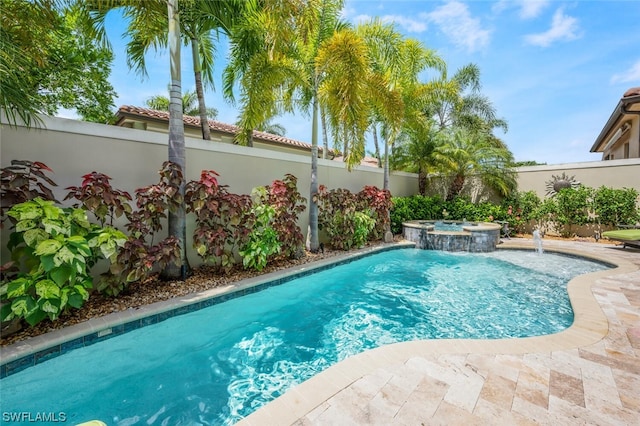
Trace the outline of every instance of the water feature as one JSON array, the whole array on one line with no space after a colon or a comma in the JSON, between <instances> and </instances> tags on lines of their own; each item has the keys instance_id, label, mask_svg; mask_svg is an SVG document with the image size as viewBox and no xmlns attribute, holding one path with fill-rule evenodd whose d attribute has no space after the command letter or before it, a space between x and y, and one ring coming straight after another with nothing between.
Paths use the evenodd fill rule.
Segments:
<instances>
[{"instance_id":1,"label":"water feature","mask_svg":"<svg viewBox=\"0 0 640 426\"><path fill-rule=\"evenodd\" d=\"M553 333L565 329L573 322L573 314L566 292L566 284L573 276L605 268L599 263L547 253L544 259L530 252L510 251L476 254L402 249L373 255L251 294L141 328L86 347L76 349L2 379L2 409L7 412L64 412L67 421L73 424L97 418L114 425L173 424L230 424L249 414L295 385L345 358L368 349L395 342L431 338L491 338L520 337Z\"/></svg>"},{"instance_id":2,"label":"water feature","mask_svg":"<svg viewBox=\"0 0 640 426\"><path fill-rule=\"evenodd\" d=\"M415 220L403 222L403 235L406 240L415 242L417 248L432 250L486 252L494 251L500 240L500 225L496 223L482 222L452 221L439 220L435 221Z\"/></svg>"},{"instance_id":3,"label":"water feature","mask_svg":"<svg viewBox=\"0 0 640 426\"><path fill-rule=\"evenodd\" d=\"M542 239L539 229L535 229L533 232L533 239L536 250L538 254L543 254Z\"/></svg>"}]
</instances>

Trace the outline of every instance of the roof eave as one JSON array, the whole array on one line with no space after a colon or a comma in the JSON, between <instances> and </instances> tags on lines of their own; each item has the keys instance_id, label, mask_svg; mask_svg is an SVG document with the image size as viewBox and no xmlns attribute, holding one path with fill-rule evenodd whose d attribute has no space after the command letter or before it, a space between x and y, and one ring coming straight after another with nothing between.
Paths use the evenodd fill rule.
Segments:
<instances>
[{"instance_id":1,"label":"roof eave","mask_svg":"<svg viewBox=\"0 0 640 426\"><path fill-rule=\"evenodd\" d=\"M617 104L607 122L598 136L590 150L590 152L601 152L597 149L605 143L605 137L611 132L613 128L625 115L625 110L627 106L640 103L640 95L623 97Z\"/></svg>"}]
</instances>

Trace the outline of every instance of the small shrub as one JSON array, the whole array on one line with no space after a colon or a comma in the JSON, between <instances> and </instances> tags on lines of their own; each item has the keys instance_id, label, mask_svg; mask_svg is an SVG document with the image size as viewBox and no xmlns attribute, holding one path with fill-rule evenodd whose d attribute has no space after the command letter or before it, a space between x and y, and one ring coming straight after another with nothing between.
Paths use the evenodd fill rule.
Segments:
<instances>
[{"instance_id":1,"label":"small shrub","mask_svg":"<svg viewBox=\"0 0 640 426\"><path fill-rule=\"evenodd\" d=\"M272 206L275 210L275 215L273 219L272 226L277 234L277 238L281 245L281 251L283 255L290 258L299 254L303 247L304 241L303 233L297 223L299 215L306 209L306 199L302 197L297 188L297 178L290 174L286 174L283 180L276 180L270 185L266 187L266 191L262 197L263 203Z\"/></svg>"},{"instance_id":2,"label":"small shrub","mask_svg":"<svg viewBox=\"0 0 640 426\"><path fill-rule=\"evenodd\" d=\"M251 211L252 203L251 198L247 195L238 195L227 192L226 186L219 185L217 178L219 174L214 171L210 170L201 172L200 180L187 183L185 193L185 200L187 207L187 212L193 212L196 216L196 226L193 236L195 250L203 260L225 271L230 271L236 264L235 256L240 247L244 247L248 240L254 221Z\"/></svg>"},{"instance_id":3,"label":"small shrub","mask_svg":"<svg viewBox=\"0 0 640 426\"><path fill-rule=\"evenodd\" d=\"M371 210L364 211L360 211L358 196L345 189L337 189L328 191L322 186L319 193L319 224L326 233L330 240L330 243L335 249L346 250L364 245L376 224L375 219L373 219Z\"/></svg>"},{"instance_id":4,"label":"small shrub","mask_svg":"<svg viewBox=\"0 0 640 426\"><path fill-rule=\"evenodd\" d=\"M598 222L604 225L616 226L618 224L633 224L640 220L640 216L637 205L638 191L631 188L615 189L602 186L594 191L593 199L593 206Z\"/></svg>"},{"instance_id":5,"label":"small shrub","mask_svg":"<svg viewBox=\"0 0 640 426\"><path fill-rule=\"evenodd\" d=\"M391 221L391 229L394 234L398 234L402 233L402 223L406 221L415 220L427 220L442 219L446 203L439 197L433 197L418 195L407 197L392 197L393 208L390 213Z\"/></svg>"},{"instance_id":6,"label":"small shrub","mask_svg":"<svg viewBox=\"0 0 640 426\"><path fill-rule=\"evenodd\" d=\"M128 284L145 279L153 273L154 268L163 269L170 263L178 264L181 260L179 241L176 237L167 237L155 244L154 239L155 235L162 230L162 223L167 217L167 211L174 211L182 201L182 197L179 192L179 188L182 183L182 174L178 165L170 162L165 162L159 172L161 177L159 183L145 187L136 190L136 211L122 207L128 221L126 228L129 233L128 239L118 251L116 259L110 266L109 271L103 274L98 284L98 290L108 295L115 296L125 289ZM105 203L94 203L84 206L99 209L104 207ZM98 218L102 213L91 210ZM122 191L112 190L116 194L122 194ZM109 205L117 207L117 201ZM122 197L120 201L125 202Z\"/></svg>"},{"instance_id":7,"label":"small shrub","mask_svg":"<svg viewBox=\"0 0 640 426\"><path fill-rule=\"evenodd\" d=\"M353 214L353 218L351 220L353 223L353 235L352 239L346 241L347 244L346 251L352 247L363 247L369 238L370 235L376 226L376 220L372 218L370 213L360 212L358 211Z\"/></svg>"},{"instance_id":8,"label":"small shrub","mask_svg":"<svg viewBox=\"0 0 640 426\"><path fill-rule=\"evenodd\" d=\"M273 220L276 214L276 209L272 206L267 204L263 204L262 200L266 197L266 188L263 187L254 189L254 205L251 210L254 219L252 229L248 237L248 240L239 252L243 259L243 267L261 271L266 266L270 257L280 252L281 248L281 244L278 240L278 234L272 226Z\"/></svg>"},{"instance_id":9,"label":"small shrub","mask_svg":"<svg viewBox=\"0 0 640 426\"><path fill-rule=\"evenodd\" d=\"M52 322L71 308L79 309L89 297L89 291L93 286L90 270L100 258L106 258L113 262L116 258L117 248L122 246L126 240L126 236L121 232L110 227L104 228L89 223L85 211L80 209L56 207L53 202L38 198L13 206L7 213L15 223L8 247L15 262L29 272L19 274L17 278L3 284L0 288L0 299L5 302L0 313L1 320L23 319L33 326L48 317Z\"/></svg>"},{"instance_id":10,"label":"small shrub","mask_svg":"<svg viewBox=\"0 0 640 426\"><path fill-rule=\"evenodd\" d=\"M6 219L6 211L15 205L37 198L54 201L55 199L53 192L50 186L58 186L55 182L47 176L45 172L53 173L53 170L43 163L38 161L34 162L22 160L12 160L11 165L1 169L0 176L0 229L2 228Z\"/></svg>"},{"instance_id":11,"label":"small shrub","mask_svg":"<svg viewBox=\"0 0 640 426\"><path fill-rule=\"evenodd\" d=\"M515 192L512 197L504 200L502 204L502 208L507 214L502 220L507 220L511 229L513 229L517 232L525 232L527 226L532 227L540 220L539 209L541 201L537 194L533 191L528 191L524 192ZM510 205L512 210L511 214L509 214L509 209Z\"/></svg>"},{"instance_id":12,"label":"small shrub","mask_svg":"<svg viewBox=\"0 0 640 426\"><path fill-rule=\"evenodd\" d=\"M374 221L374 227L369 234L369 239L374 240L381 240L384 236L385 232L390 229L391 223L390 212L393 205L390 192L387 190L381 190L374 186L365 186L357 195L360 211L369 211L371 217Z\"/></svg>"},{"instance_id":13,"label":"small shrub","mask_svg":"<svg viewBox=\"0 0 640 426\"><path fill-rule=\"evenodd\" d=\"M69 192L63 200L75 199L82 203L74 205L77 207L81 206L94 214L103 227L108 217L110 226L113 226L114 219L118 218L127 213L131 213L132 209L129 203L132 199L131 195L127 192L112 188L110 181L111 177L94 171L83 176L83 180L80 186L71 186L66 188Z\"/></svg>"},{"instance_id":14,"label":"small shrub","mask_svg":"<svg viewBox=\"0 0 640 426\"><path fill-rule=\"evenodd\" d=\"M581 186L577 188L563 188L555 195L556 203L556 209L554 221L559 227L563 236L569 236L573 235L573 226L580 226L588 223L593 189L585 186Z\"/></svg>"}]
</instances>

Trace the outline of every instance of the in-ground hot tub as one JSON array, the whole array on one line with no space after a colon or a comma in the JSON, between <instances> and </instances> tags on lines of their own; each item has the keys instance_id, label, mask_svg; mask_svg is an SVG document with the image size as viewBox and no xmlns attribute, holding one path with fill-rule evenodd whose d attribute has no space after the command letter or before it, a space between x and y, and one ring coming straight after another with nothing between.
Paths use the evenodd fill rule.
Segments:
<instances>
[{"instance_id":1,"label":"in-ground hot tub","mask_svg":"<svg viewBox=\"0 0 640 426\"><path fill-rule=\"evenodd\" d=\"M421 220L403 222L403 235L405 239L416 243L416 248L435 250L454 251L485 252L494 251L500 240L500 233L501 227L498 223L481 222L451 221L439 220L435 221Z\"/></svg>"}]
</instances>

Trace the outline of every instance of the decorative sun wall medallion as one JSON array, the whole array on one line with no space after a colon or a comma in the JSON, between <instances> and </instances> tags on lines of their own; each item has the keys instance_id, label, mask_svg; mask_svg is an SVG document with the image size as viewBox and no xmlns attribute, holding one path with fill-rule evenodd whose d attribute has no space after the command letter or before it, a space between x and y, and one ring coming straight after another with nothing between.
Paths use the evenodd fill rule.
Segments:
<instances>
[{"instance_id":1,"label":"decorative sun wall medallion","mask_svg":"<svg viewBox=\"0 0 640 426\"><path fill-rule=\"evenodd\" d=\"M561 176L553 175L552 174L552 178L546 182L547 196L553 197L555 195L562 189L567 188L578 188L581 184L579 181L575 180L575 176L568 176L564 171Z\"/></svg>"}]
</instances>

